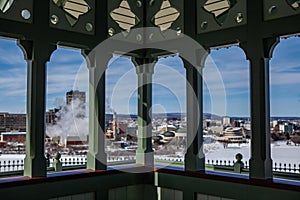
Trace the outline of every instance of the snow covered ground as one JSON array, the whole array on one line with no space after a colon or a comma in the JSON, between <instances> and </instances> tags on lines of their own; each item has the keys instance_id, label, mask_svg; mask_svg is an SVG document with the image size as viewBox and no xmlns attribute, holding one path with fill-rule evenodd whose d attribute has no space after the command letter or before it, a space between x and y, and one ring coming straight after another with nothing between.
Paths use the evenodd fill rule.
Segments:
<instances>
[{"instance_id":1,"label":"snow covered ground","mask_svg":"<svg viewBox=\"0 0 300 200\"><path fill-rule=\"evenodd\" d=\"M231 144L226 148L223 147L223 144L217 142L215 143L205 144L204 147L205 152L207 161L208 160L235 160L235 155L240 152L243 156L243 161L249 161L250 157L250 143L242 144L241 145L235 144ZM299 165L300 163L300 146L288 145L287 145L285 141L278 141L271 144L271 154L273 162L279 164L277 163L295 164Z\"/></svg>"},{"instance_id":2,"label":"snow covered ground","mask_svg":"<svg viewBox=\"0 0 300 200\"><path fill-rule=\"evenodd\" d=\"M205 144L204 149L207 161L212 160L217 161L215 160L230 161L235 161L235 155L240 152L243 156L243 161L249 161L250 155L250 143L243 144L237 145L239 144L229 144L227 148L224 148L222 143L217 142ZM280 142L275 142L271 144L271 153L273 164L277 163L286 164L290 164L293 166L295 163L298 168L300 164L300 146L288 145L283 141L278 141ZM2 154L0 157L0 166L4 164L4 160L7 163L9 160L12 164L13 159L16 164L18 159L20 164L22 159L24 159L25 155L8 154ZM70 156L62 155L62 160L77 159L81 160L86 158L82 156ZM168 156L158 156L163 160L168 158ZM172 160L175 159L174 161L179 159L172 157ZM0 168L0 171L3 171L3 167ZM124 158L120 160L126 160ZM183 158L179 160L183 160Z\"/></svg>"}]
</instances>

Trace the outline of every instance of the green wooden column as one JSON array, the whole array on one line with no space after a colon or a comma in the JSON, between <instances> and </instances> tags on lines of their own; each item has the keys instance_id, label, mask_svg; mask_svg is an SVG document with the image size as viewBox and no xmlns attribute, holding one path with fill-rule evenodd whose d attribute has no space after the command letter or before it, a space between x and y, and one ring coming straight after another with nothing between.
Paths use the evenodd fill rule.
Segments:
<instances>
[{"instance_id":1,"label":"green wooden column","mask_svg":"<svg viewBox=\"0 0 300 200\"><path fill-rule=\"evenodd\" d=\"M257 179L273 179L272 166L271 152L270 141L270 105L269 82L269 61L271 57L274 47L278 44L278 38L267 38L265 39L254 39L245 43L241 44L241 46L244 50L246 52L247 58L250 62L250 74L251 118L251 157L249 162L250 164L250 178Z\"/></svg>"},{"instance_id":2,"label":"green wooden column","mask_svg":"<svg viewBox=\"0 0 300 200\"><path fill-rule=\"evenodd\" d=\"M270 149L270 108L269 85L269 60L271 59L273 50L279 41L277 37L264 38L262 32L263 28L265 27L264 20L263 4L259 1L248 1L247 4L247 41L243 41L239 44L243 49L250 63L250 79L251 125L251 157L249 162L250 166L250 178L255 179L272 179L273 176L272 171L272 163ZM258 13L255 15L252 13Z\"/></svg>"},{"instance_id":3,"label":"green wooden column","mask_svg":"<svg viewBox=\"0 0 300 200\"><path fill-rule=\"evenodd\" d=\"M270 149L270 109L269 86L269 58L252 58L250 61L251 102L251 121L252 125L251 128L252 132L251 143L250 178L267 179L272 178L272 163Z\"/></svg>"},{"instance_id":4,"label":"green wooden column","mask_svg":"<svg viewBox=\"0 0 300 200\"><path fill-rule=\"evenodd\" d=\"M87 169L96 170L105 170L107 167L107 156L105 152L105 70L107 67L108 63L112 56L111 54L104 54L100 55L96 52L82 52L86 59L89 72L89 148L87 156Z\"/></svg>"},{"instance_id":5,"label":"green wooden column","mask_svg":"<svg viewBox=\"0 0 300 200\"><path fill-rule=\"evenodd\" d=\"M203 53L198 55L197 66L194 66L183 58L184 66L186 69L186 76L187 86L186 84L187 100L187 151L185 155L185 170L192 171L205 171L205 156L203 150L203 100L202 96L203 84L202 74L205 61L207 54L204 50Z\"/></svg>"},{"instance_id":6,"label":"green wooden column","mask_svg":"<svg viewBox=\"0 0 300 200\"><path fill-rule=\"evenodd\" d=\"M26 107L27 111L27 122L26 126L27 130L26 139L26 156L24 162L24 176L35 177L45 177L47 173L44 142L45 140L45 110L46 88L46 65L49 60L52 53L56 48L56 45L52 45L39 41L34 41L36 42L21 40L23 41L18 41L18 44L22 49L25 55L25 58L28 64L27 81L27 103Z\"/></svg>"},{"instance_id":7,"label":"green wooden column","mask_svg":"<svg viewBox=\"0 0 300 200\"><path fill-rule=\"evenodd\" d=\"M138 148L136 152L136 163L139 164L153 166L154 164L154 153L152 147L152 114L151 110L152 104L152 76L154 72L154 67L157 59L141 58L134 58L133 61L136 68L136 72L138 76Z\"/></svg>"}]
</instances>

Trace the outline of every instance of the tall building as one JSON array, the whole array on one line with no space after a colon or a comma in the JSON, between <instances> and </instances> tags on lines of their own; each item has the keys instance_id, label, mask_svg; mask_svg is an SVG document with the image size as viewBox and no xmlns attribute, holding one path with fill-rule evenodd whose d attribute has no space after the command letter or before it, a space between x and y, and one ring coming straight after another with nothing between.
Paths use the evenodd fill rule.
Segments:
<instances>
[{"instance_id":1,"label":"tall building","mask_svg":"<svg viewBox=\"0 0 300 200\"><path fill-rule=\"evenodd\" d=\"M85 104L86 100L86 96L85 92L77 90L72 90L66 93L66 104L70 106L72 101L79 100L79 103L76 108L77 109L76 112L77 112L76 117L83 118L86 116L85 111L86 109Z\"/></svg>"},{"instance_id":2,"label":"tall building","mask_svg":"<svg viewBox=\"0 0 300 200\"><path fill-rule=\"evenodd\" d=\"M115 139L118 134L118 125L117 116L116 112L114 112L113 117L112 128L113 132L113 136Z\"/></svg>"},{"instance_id":3,"label":"tall building","mask_svg":"<svg viewBox=\"0 0 300 200\"><path fill-rule=\"evenodd\" d=\"M86 101L86 96L85 92L84 92L77 90L72 90L66 93L66 101L67 105L71 105L69 104L73 101L72 100L78 99L81 101L79 102L85 103Z\"/></svg>"},{"instance_id":4,"label":"tall building","mask_svg":"<svg viewBox=\"0 0 300 200\"><path fill-rule=\"evenodd\" d=\"M46 123L48 124L52 124L52 125L56 124L57 116L56 117L57 111L58 113L60 109L54 108L55 109L51 109L46 112Z\"/></svg>"}]
</instances>

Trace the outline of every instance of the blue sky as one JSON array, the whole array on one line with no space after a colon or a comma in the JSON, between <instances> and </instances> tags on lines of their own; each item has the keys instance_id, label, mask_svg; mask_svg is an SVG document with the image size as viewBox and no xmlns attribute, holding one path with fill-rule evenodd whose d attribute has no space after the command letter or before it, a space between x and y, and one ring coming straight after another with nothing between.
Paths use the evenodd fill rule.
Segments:
<instances>
[{"instance_id":1,"label":"blue sky","mask_svg":"<svg viewBox=\"0 0 300 200\"><path fill-rule=\"evenodd\" d=\"M248 117L250 109L249 104L249 65L242 50L237 47L232 47L227 49L212 50L210 56L207 60L203 75L204 79L204 112L209 112L221 115L238 116L244 116ZM300 83L300 39L293 37L288 39L283 39L280 44L276 47L270 64L271 104L271 116L300 116L300 91L298 90ZM53 108L62 101L65 101L65 92L73 89L77 89L88 92L88 71L84 60L79 50L60 48L53 53L47 67L47 109ZM0 111L16 113L25 113L26 91L26 65L21 50L16 46L16 41L0 39ZM153 76L153 112L185 112L186 104L186 96L185 71L182 60L177 56L160 59L155 67L155 72ZM137 77L133 66L128 58L116 58L111 59L107 72L107 101L109 104L108 109L117 111L119 113L136 113L137 93Z\"/></svg>"}]
</instances>

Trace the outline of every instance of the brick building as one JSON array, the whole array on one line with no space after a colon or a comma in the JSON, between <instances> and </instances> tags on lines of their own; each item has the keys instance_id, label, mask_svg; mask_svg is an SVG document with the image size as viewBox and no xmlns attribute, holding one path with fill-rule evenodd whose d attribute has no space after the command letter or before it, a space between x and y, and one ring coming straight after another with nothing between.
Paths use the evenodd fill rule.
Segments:
<instances>
[{"instance_id":1,"label":"brick building","mask_svg":"<svg viewBox=\"0 0 300 200\"><path fill-rule=\"evenodd\" d=\"M2 132L6 132L14 130L17 131L22 132L26 132L26 115L24 114L14 114L8 113L4 112L6 113L0 113L0 133Z\"/></svg>"}]
</instances>

